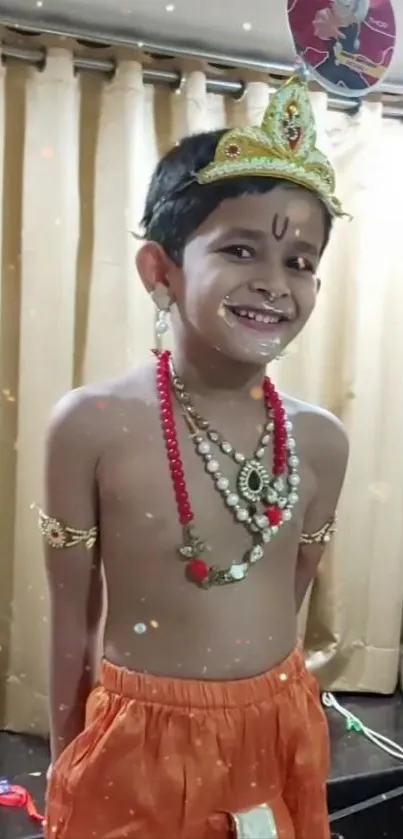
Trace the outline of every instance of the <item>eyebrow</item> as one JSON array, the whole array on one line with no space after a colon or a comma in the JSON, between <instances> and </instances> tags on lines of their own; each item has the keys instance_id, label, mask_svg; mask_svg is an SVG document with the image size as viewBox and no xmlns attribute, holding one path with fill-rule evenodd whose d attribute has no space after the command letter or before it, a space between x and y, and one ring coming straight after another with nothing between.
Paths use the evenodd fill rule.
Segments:
<instances>
[{"instance_id":1,"label":"eyebrow","mask_svg":"<svg viewBox=\"0 0 403 839\"><path fill-rule=\"evenodd\" d=\"M267 238L267 232L259 229L243 227L231 227L221 233L217 238L214 244L218 244L223 241L229 238L233 238L248 239L259 243ZM298 237L294 237L288 244L292 247L296 247L300 250L317 257L320 251L319 247Z\"/></svg>"},{"instance_id":2,"label":"eyebrow","mask_svg":"<svg viewBox=\"0 0 403 839\"><path fill-rule=\"evenodd\" d=\"M294 238L290 243L291 247L296 247L301 250L314 256L319 256L320 249L318 246L314 245L310 242L305 241L298 238Z\"/></svg>"}]
</instances>

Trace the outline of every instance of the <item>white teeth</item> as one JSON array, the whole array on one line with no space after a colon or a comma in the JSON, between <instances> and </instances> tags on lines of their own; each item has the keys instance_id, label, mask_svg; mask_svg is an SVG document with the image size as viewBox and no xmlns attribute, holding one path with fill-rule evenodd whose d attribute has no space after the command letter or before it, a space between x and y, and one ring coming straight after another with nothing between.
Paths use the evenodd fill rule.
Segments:
<instances>
[{"instance_id":1,"label":"white teeth","mask_svg":"<svg viewBox=\"0 0 403 839\"><path fill-rule=\"evenodd\" d=\"M251 310L239 309L234 309L235 313L240 317L246 317L247 319L266 324L277 324L280 320L280 316L266 315Z\"/></svg>"}]
</instances>

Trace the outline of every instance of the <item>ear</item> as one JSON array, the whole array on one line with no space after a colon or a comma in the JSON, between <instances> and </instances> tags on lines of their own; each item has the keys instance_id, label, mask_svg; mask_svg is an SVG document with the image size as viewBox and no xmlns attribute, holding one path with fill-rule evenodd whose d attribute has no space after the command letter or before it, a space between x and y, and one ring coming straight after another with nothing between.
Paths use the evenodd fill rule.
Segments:
<instances>
[{"instance_id":1,"label":"ear","mask_svg":"<svg viewBox=\"0 0 403 839\"><path fill-rule=\"evenodd\" d=\"M146 241L140 248L136 257L136 264L137 270L145 288L148 293L152 294L155 290L157 286L164 286L169 290L169 277L171 266L171 262L161 246L158 243Z\"/></svg>"}]
</instances>

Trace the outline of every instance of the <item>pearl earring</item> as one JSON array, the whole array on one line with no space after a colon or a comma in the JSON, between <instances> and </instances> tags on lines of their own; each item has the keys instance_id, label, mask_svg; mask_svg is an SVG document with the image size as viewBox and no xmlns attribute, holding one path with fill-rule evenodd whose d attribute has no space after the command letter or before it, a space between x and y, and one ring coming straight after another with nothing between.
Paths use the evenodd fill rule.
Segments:
<instances>
[{"instance_id":1,"label":"pearl earring","mask_svg":"<svg viewBox=\"0 0 403 839\"><path fill-rule=\"evenodd\" d=\"M169 329L168 317L172 303L169 293L165 285L158 283L152 293L152 299L156 307L155 330L157 349L162 349L162 337Z\"/></svg>"}]
</instances>

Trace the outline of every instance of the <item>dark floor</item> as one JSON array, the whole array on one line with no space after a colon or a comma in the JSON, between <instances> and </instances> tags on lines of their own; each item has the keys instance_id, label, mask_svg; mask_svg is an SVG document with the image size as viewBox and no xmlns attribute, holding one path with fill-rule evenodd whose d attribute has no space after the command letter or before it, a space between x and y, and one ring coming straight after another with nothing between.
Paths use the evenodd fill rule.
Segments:
<instances>
[{"instance_id":1,"label":"dark floor","mask_svg":"<svg viewBox=\"0 0 403 839\"><path fill-rule=\"evenodd\" d=\"M364 739L360 733L346 731L345 720L331 710L329 716L332 746L332 764L329 785L329 808L333 816L332 829L343 832L345 839L373 839L403 839L403 763L389 756ZM46 770L49 762L48 744L38 738L2 732L0 736L0 776L25 787L31 792L39 809L43 809ZM362 720L365 724L403 746L403 696L385 697L347 697L338 695L338 700ZM0 808L0 839L26 839L39 833L36 827L21 811ZM372 808L365 810L353 806L372 798L376 799ZM401 793L389 798L387 792L402 786ZM351 806L355 812L350 813Z\"/></svg>"},{"instance_id":2,"label":"dark floor","mask_svg":"<svg viewBox=\"0 0 403 839\"><path fill-rule=\"evenodd\" d=\"M346 839L403 839L403 762L391 757L368 741L359 733L347 731L345 720L332 710L329 715L332 749L332 763L328 791L328 799L332 830ZM338 701L369 727L403 747L403 694L397 694L393 697L349 696L337 696Z\"/></svg>"}]
</instances>

